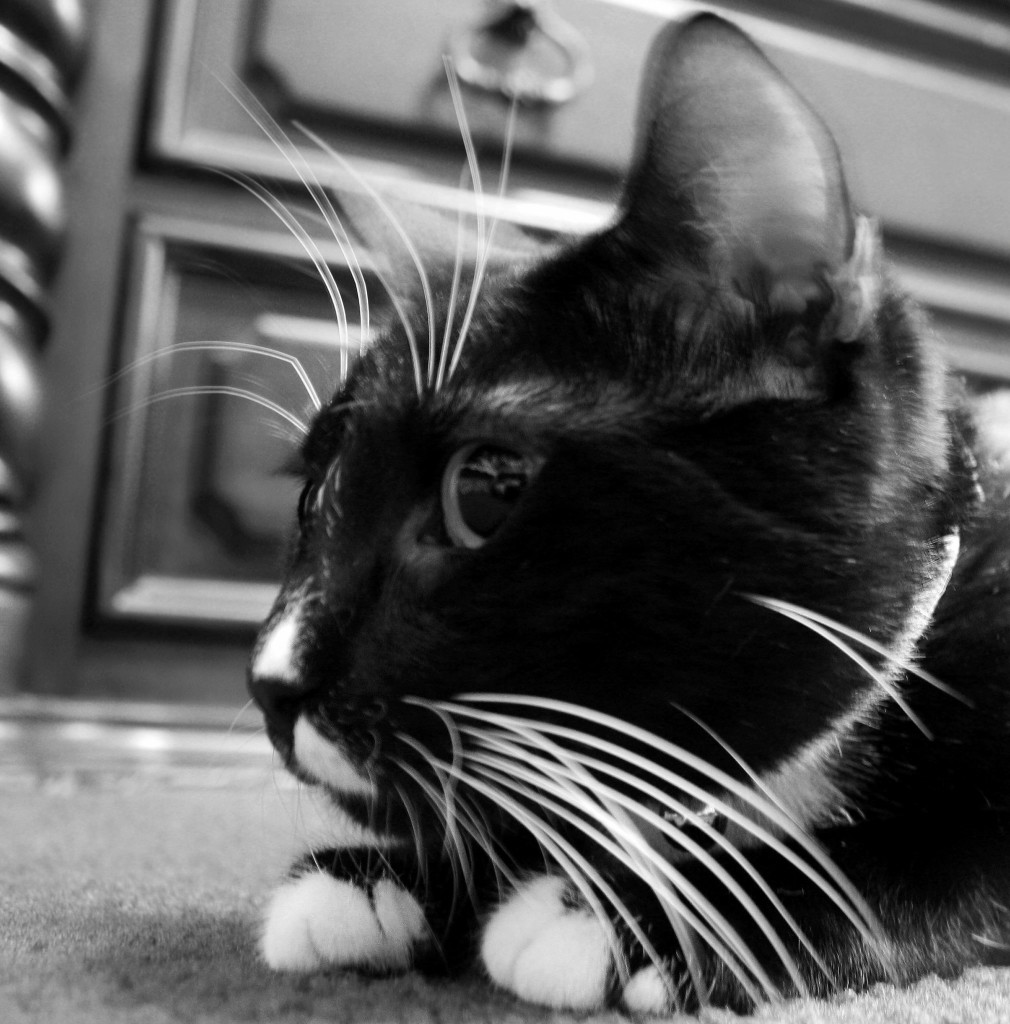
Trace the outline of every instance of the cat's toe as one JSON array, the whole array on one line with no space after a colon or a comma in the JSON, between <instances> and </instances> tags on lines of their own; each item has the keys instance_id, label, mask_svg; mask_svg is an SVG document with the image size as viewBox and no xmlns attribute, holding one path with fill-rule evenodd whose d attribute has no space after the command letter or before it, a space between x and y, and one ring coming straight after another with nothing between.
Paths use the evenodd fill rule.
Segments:
<instances>
[{"instance_id":1,"label":"cat's toe","mask_svg":"<svg viewBox=\"0 0 1010 1024\"><path fill-rule=\"evenodd\" d=\"M668 1014L675 1006L669 975L651 964L641 968L631 975L621 993L620 1003L625 1010L633 1014L657 1016Z\"/></svg>"},{"instance_id":2,"label":"cat's toe","mask_svg":"<svg viewBox=\"0 0 1010 1024\"><path fill-rule=\"evenodd\" d=\"M482 938L481 955L485 968L493 981L524 999L559 1009L591 1010L604 1005L612 988L614 977L614 940L611 932L576 895L568 881L557 876L538 876L525 884L497 909L486 925Z\"/></svg>"},{"instance_id":3,"label":"cat's toe","mask_svg":"<svg viewBox=\"0 0 1010 1024\"><path fill-rule=\"evenodd\" d=\"M376 971L400 971L410 967L416 949L426 941L429 934L422 908L409 892L387 879L378 880L369 889L315 870L285 883L276 890L268 907L261 937L260 950L267 964L276 970L307 971L326 966L344 966Z\"/></svg>"}]
</instances>

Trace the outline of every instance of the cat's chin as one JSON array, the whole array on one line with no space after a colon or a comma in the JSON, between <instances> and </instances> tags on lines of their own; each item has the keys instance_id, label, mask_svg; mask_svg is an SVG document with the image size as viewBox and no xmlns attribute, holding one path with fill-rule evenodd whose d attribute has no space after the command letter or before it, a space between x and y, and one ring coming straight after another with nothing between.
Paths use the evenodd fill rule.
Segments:
<instances>
[{"instance_id":1,"label":"cat's chin","mask_svg":"<svg viewBox=\"0 0 1010 1024\"><path fill-rule=\"evenodd\" d=\"M296 721L293 732L290 755L287 759L289 769L303 781L323 787L339 798L370 801L375 800L379 793L374 781L332 740L325 737L303 713Z\"/></svg>"}]
</instances>

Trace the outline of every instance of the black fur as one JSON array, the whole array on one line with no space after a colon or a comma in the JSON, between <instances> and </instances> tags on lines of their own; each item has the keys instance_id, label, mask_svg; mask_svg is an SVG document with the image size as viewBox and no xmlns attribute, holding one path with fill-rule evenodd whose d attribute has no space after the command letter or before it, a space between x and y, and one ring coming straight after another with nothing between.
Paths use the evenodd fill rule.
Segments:
<instances>
[{"instance_id":1,"label":"black fur","mask_svg":"<svg viewBox=\"0 0 1010 1024\"><path fill-rule=\"evenodd\" d=\"M829 967L829 978L784 930L811 991L1008 961L1010 880L1010 537L1007 482L987 475L961 386L944 372L920 315L882 270L869 316L854 336L839 337L827 326L851 298L831 284L853 252L855 223L832 148L815 117L790 93L794 116L807 125L832 188L824 254L809 262L811 293L799 309L774 301L777 268L742 248L723 260L707 229L717 209L689 185L692 168L664 162L681 115L654 99L666 89L660 68L650 79L637 157L619 221L597 235L490 269L457 370L441 389L417 394L404 326L390 326L318 417L305 444L306 501L285 587L265 634L305 587L298 681L253 677L272 741L298 772L291 729L302 714L378 783L375 800L333 797L366 824L415 846L410 821L394 784L416 790L392 759L415 759L398 734L407 733L449 763L455 754L443 721L404 697L449 700L461 693L528 694L592 708L680 745L744 782L740 761L768 777L869 692L874 707L844 732L821 770L840 798L809 825L836 865L854 881L881 922L887 948L870 949L832 903L772 850L757 845L744 854L788 908ZM446 533L439 490L452 454L474 439L536 454L540 468L500 530L480 549L456 548ZM905 671L892 678L931 734L929 739L860 667L815 632L747 599L758 594L814 610L887 646L907 631L911 612L941 575L942 540L957 534L962 542L953 576L917 643L917 664L959 692L960 700ZM417 796L428 874L402 850L389 870L424 901L444 953L427 962L453 965L471 954L474 930L495 892L493 866L478 848L469 871L477 907L453 891L439 815ZM619 888L677 977L678 944L650 889L587 841L572 837ZM664 39L654 60L693 59L696 47L713 46L782 85L735 31L702 17ZM688 861L683 869L731 919L785 992L793 987L750 916L706 868ZM517 870L544 870L544 854L494 801L472 795ZM714 1001L745 1007L751 999L714 955L704 967ZM366 880L378 861L342 853L315 858L338 876ZM453 252L436 273L436 337L443 337ZM506 708L535 722L574 723L562 713ZM411 313L417 338L427 338L426 312L419 303ZM629 735L624 747L659 762L664 757ZM613 741L616 734L584 722L579 727ZM629 941L631 966L645 960ZM677 769L712 788L703 774ZM468 295L453 313L461 323Z\"/></svg>"}]
</instances>

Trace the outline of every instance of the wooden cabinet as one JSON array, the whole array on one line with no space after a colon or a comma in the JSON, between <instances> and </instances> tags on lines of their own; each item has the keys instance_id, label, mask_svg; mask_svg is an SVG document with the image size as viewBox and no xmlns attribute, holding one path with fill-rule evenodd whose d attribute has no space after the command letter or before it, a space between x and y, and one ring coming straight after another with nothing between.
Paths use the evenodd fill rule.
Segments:
<instances>
[{"instance_id":1,"label":"wooden cabinet","mask_svg":"<svg viewBox=\"0 0 1010 1024\"><path fill-rule=\"evenodd\" d=\"M346 256L324 230L299 175L330 181L343 172L325 147L334 147L376 186L448 211L473 205L459 184L464 155L442 58L447 47L491 60L481 27L504 9L479 0L96 0L92 8L94 47L82 102L81 142L71 172L71 229L47 366L51 396L44 486L34 518L42 571L29 688L55 693L229 703L242 701L246 649L276 587L296 486L277 471L298 424L336 383L339 353L332 302L303 246L276 216L232 179L252 174L301 217L331 269L355 335L356 299ZM981 382L1010 381L1010 15L996 2L954 7L929 0L737 0L709 5L737 18L811 97L838 135L859 203L880 217L907 286L933 310L955 362ZM576 78L567 102L519 110L514 171L498 210L504 217L541 231L585 232L608 218L631 146L638 78L649 43L662 21L696 8L676 0L556 0L552 7L578 51L578 65L545 50L534 70L541 80ZM464 100L490 191L494 191L507 105L471 88ZM377 320L387 314L383 289L373 276L369 282ZM274 355L255 354L249 344L269 347Z\"/></svg>"}]
</instances>

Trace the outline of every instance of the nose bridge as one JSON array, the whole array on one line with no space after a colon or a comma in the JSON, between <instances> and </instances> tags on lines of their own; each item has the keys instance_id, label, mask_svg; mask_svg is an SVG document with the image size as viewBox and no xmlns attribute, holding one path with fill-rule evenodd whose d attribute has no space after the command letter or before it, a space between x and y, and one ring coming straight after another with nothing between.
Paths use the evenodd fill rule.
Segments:
<instances>
[{"instance_id":1,"label":"nose bridge","mask_svg":"<svg viewBox=\"0 0 1010 1024\"><path fill-rule=\"evenodd\" d=\"M253 680L269 679L296 687L301 676L308 623L306 612L306 588L302 586L292 593L282 595L283 600L279 600L258 634L253 650L250 665L250 676Z\"/></svg>"}]
</instances>

